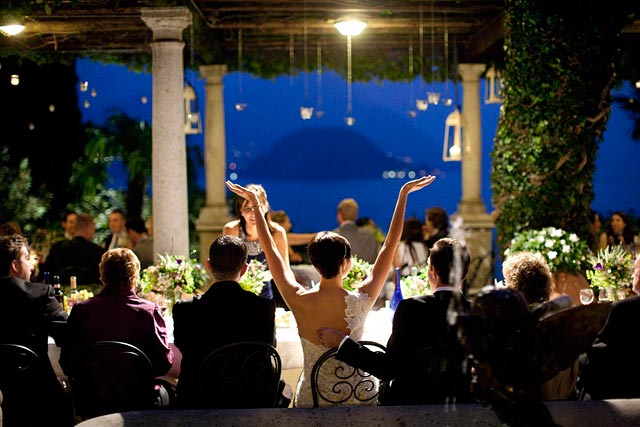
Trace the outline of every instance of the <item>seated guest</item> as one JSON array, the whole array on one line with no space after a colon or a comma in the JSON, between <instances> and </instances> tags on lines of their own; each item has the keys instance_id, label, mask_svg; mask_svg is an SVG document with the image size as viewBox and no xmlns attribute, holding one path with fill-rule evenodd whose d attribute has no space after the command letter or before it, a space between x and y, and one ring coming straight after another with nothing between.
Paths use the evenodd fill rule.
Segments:
<instances>
[{"instance_id":1,"label":"seated guest","mask_svg":"<svg viewBox=\"0 0 640 427\"><path fill-rule=\"evenodd\" d=\"M139 217L128 218L125 226L129 240L133 246L132 249L140 261L141 269L145 269L154 263L153 242L152 238L149 237L144 221Z\"/></svg>"},{"instance_id":2,"label":"seated guest","mask_svg":"<svg viewBox=\"0 0 640 427\"><path fill-rule=\"evenodd\" d=\"M247 245L237 236L225 235L214 240L210 247L207 265L213 278L213 283L206 293L184 301L178 301L173 307L174 331L174 342L182 354L180 377L177 386L177 399L180 407L196 408L206 406L199 398L198 371L201 363L209 353L225 345L245 341L257 341L275 345L275 304L273 300L258 296L241 288L238 281L247 269Z\"/></svg>"},{"instance_id":3,"label":"seated guest","mask_svg":"<svg viewBox=\"0 0 640 427\"><path fill-rule=\"evenodd\" d=\"M131 244L128 239L127 231L125 226L127 218L125 212L121 209L113 209L108 216L108 226L111 233L106 237L102 243L102 245L106 250L121 247L131 248Z\"/></svg>"},{"instance_id":4,"label":"seated guest","mask_svg":"<svg viewBox=\"0 0 640 427\"><path fill-rule=\"evenodd\" d=\"M72 211L66 211L61 221L62 228L64 229L64 238L69 240L73 238L74 232L75 221L77 217L76 213Z\"/></svg>"},{"instance_id":5,"label":"seated guest","mask_svg":"<svg viewBox=\"0 0 640 427\"><path fill-rule=\"evenodd\" d=\"M419 366L416 357L420 350L435 346L448 346L459 348L456 327L450 323L451 310L457 311L459 307L465 311L469 309L469 304L460 291L463 280L467 273L470 259L467 249L454 239L442 238L434 244L430 253L428 276L431 286L434 290L433 294L406 299L400 302L394 315L392 333L387 344L387 353L376 353L362 346L337 330L326 328L319 331L322 342L329 346L339 345L338 359L363 370L387 382L379 400L382 405L432 404L445 403L446 392L421 379ZM463 373L463 366L459 366L460 380L457 397L458 402L470 401L469 377Z\"/></svg>"},{"instance_id":6,"label":"seated guest","mask_svg":"<svg viewBox=\"0 0 640 427\"><path fill-rule=\"evenodd\" d=\"M425 246L430 250L434 243L440 239L449 236L449 219L446 211L440 207L431 207L426 210L425 214L424 237Z\"/></svg>"},{"instance_id":7,"label":"seated guest","mask_svg":"<svg viewBox=\"0 0 640 427\"><path fill-rule=\"evenodd\" d=\"M63 240L54 244L51 249L40 272L49 272L53 275L59 275L63 283L69 283L69 277L73 275L77 277L77 284L94 284L99 283L99 266L104 249L91 241L95 233L95 226L93 218L89 215L85 214L78 214L75 221L74 228L74 237L70 240Z\"/></svg>"},{"instance_id":8,"label":"seated guest","mask_svg":"<svg viewBox=\"0 0 640 427\"><path fill-rule=\"evenodd\" d=\"M157 305L137 296L135 290L140 274L140 263L132 251L125 248L118 248L106 252L102 257L100 272L103 288L94 298L75 303L68 320L68 341L62 348L60 359L61 366L66 374L70 373L72 357L82 347L100 341L120 341L134 345L144 352L151 362L155 376L162 376L172 367L173 355L168 343L165 322Z\"/></svg>"},{"instance_id":9,"label":"seated guest","mask_svg":"<svg viewBox=\"0 0 640 427\"><path fill-rule=\"evenodd\" d=\"M40 362L40 377L36 379L37 384L24 384L24 389L12 390L7 387L2 389L4 399L2 406L5 426L72 426L72 409L70 400L66 399L61 386L50 363L48 355L48 336L53 336L58 343L63 337L66 314L54 296L52 286L28 282L34 267L30 259L28 241L20 235L0 236L0 284L3 296L0 300L0 342L26 346L37 354ZM4 384L4 379L0 379L0 384Z\"/></svg>"},{"instance_id":10,"label":"seated guest","mask_svg":"<svg viewBox=\"0 0 640 427\"><path fill-rule=\"evenodd\" d=\"M640 371L629 364L636 353L637 343L635 338L640 320L640 296L635 296L614 302L607 322L591 349L587 352L588 358L588 364L580 374L584 379L585 387L592 399L627 399L640 397ZM635 261L633 277L633 290L640 290L640 254Z\"/></svg>"},{"instance_id":11,"label":"seated guest","mask_svg":"<svg viewBox=\"0 0 640 427\"><path fill-rule=\"evenodd\" d=\"M521 291L530 309L535 309L549 301L552 290L553 279L549 266L541 255L528 252L517 252L509 255L503 263L503 273L506 286ZM540 387L540 400L565 400L575 397L575 389L578 373L578 359L576 359L572 366L560 372Z\"/></svg>"}]
</instances>

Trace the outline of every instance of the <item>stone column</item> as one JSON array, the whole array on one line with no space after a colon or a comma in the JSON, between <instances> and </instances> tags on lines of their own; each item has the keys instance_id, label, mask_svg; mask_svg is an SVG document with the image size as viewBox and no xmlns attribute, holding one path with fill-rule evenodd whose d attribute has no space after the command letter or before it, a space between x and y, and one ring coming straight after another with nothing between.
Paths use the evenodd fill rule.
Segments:
<instances>
[{"instance_id":1,"label":"stone column","mask_svg":"<svg viewBox=\"0 0 640 427\"><path fill-rule=\"evenodd\" d=\"M458 64L458 72L461 77L463 92L462 114L466 123L465 128L466 140L462 152L462 196L457 210L462 219L462 225L467 246L470 252L472 260L472 265L468 275L471 295L475 293L479 288L491 282L492 276L492 240L494 224L481 197L482 161L482 148L480 102L480 79L486 68L484 64Z\"/></svg>"},{"instance_id":2,"label":"stone column","mask_svg":"<svg viewBox=\"0 0 640 427\"><path fill-rule=\"evenodd\" d=\"M226 142L224 108L223 89L222 80L227 71L227 65L206 65L199 68L200 73L205 79L205 157L206 193L206 202L196 223L196 228L199 234L200 246L200 259L204 264L208 257L208 250L212 241L222 233L223 225L232 219L229 215L226 200L226 191L224 183L226 178Z\"/></svg>"},{"instance_id":3,"label":"stone column","mask_svg":"<svg viewBox=\"0 0 640 427\"><path fill-rule=\"evenodd\" d=\"M191 24L191 15L187 7L141 9L141 18L153 32L153 40L150 44L152 51L152 82L153 86L152 123L152 177L154 233L154 253L182 255L189 256L189 238L186 151L183 121L183 50L182 31Z\"/></svg>"}]
</instances>

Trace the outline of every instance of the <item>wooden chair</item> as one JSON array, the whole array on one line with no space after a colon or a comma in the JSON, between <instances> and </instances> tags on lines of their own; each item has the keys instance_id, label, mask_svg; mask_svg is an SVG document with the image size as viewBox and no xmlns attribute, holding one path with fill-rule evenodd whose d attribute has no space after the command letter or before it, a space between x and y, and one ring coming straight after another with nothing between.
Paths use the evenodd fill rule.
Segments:
<instances>
[{"instance_id":1,"label":"wooden chair","mask_svg":"<svg viewBox=\"0 0 640 427\"><path fill-rule=\"evenodd\" d=\"M279 395L281 368L281 358L274 347L262 342L246 341L223 346L210 353L201 363L198 377L201 399L200 406L208 408L264 408L277 407Z\"/></svg>"},{"instance_id":2,"label":"wooden chair","mask_svg":"<svg viewBox=\"0 0 640 427\"><path fill-rule=\"evenodd\" d=\"M314 407L352 403L356 404L370 402L377 398L379 394L379 380L370 374L339 361L335 358L339 348L335 347L322 354L313 366L310 379L313 403ZM384 345L371 341L359 341L360 344L381 352L387 351ZM327 387L327 378L331 379Z\"/></svg>"},{"instance_id":3,"label":"wooden chair","mask_svg":"<svg viewBox=\"0 0 640 427\"><path fill-rule=\"evenodd\" d=\"M154 376L151 363L146 355L139 348L127 343L115 341L101 341L89 345L81 349L72 356L70 381L72 390L76 414L84 418L89 418L110 413L149 409L157 407L157 395L154 388Z\"/></svg>"}]
</instances>

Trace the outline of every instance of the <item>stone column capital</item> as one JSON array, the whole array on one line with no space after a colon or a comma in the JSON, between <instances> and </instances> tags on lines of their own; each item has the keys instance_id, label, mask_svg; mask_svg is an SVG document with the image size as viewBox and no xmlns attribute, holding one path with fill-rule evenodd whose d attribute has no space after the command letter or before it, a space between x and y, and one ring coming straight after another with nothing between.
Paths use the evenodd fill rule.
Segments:
<instances>
[{"instance_id":1,"label":"stone column capital","mask_svg":"<svg viewBox=\"0 0 640 427\"><path fill-rule=\"evenodd\" d=\"M461 77L463 81L479 81L480 78L484 73L486 69L486 65L477 63L462 63L458 65L458 72Z\"/></svg>"},{"instance_id":2,"label":"stone column capital","mask_svg":"<svg viewBox=\"0 0 640 427\"><path fill-rule=\"evenodd\" d=\"M203 65L199 67L199 71L201 75L205 78L207 82L217 83L221 83L223 78L226 74L228 70L227 64L215 64L213 65Z\"/></svg>"},{"instance_id":3,"label":"stone column capital","mask_svg":"<svg viewBox=\"0 0 640 427\"><path fill-rule=\"evenodd\" d=\"M141 18L145 23L153 32L153 41L174 40L182 41L182 31L191 24L191 13L187 7L169 7L165 8L141 8Z\"/></svg>"}]
</instances>

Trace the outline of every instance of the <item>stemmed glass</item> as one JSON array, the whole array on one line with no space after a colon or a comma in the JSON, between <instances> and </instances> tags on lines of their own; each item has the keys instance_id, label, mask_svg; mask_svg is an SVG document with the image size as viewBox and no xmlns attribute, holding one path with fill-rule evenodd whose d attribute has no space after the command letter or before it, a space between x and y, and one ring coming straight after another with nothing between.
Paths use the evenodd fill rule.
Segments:
<instances>
[{"instance_id":1,"label":"stemmed glass","mask_svg":"<svg viewBox=\"0 0 640 427\"><path fill-rule=\"evenodd\" d=\"M592 289L590 288L586 288L588 289L581 289L580 292L580 300L583 305L587 305L592 303L594 300L594 293Z\"/></svg>"}]
</instances>

